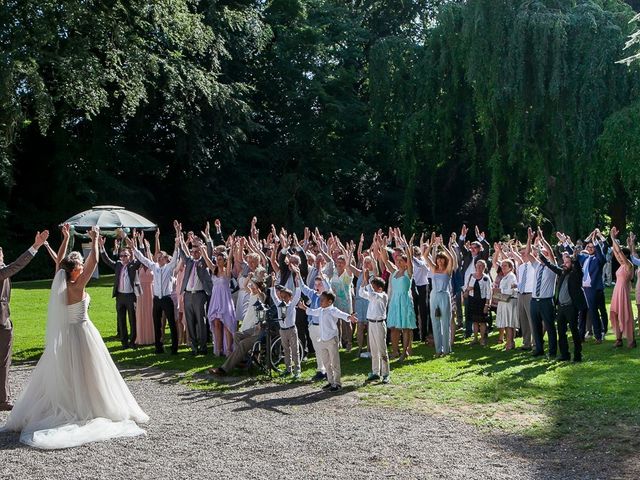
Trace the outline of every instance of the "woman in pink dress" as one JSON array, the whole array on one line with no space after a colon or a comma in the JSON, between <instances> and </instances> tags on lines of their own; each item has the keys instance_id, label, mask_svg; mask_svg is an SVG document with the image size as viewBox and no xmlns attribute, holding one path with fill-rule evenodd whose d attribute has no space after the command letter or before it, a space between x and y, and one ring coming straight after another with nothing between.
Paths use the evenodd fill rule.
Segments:
<instances>
[{"instance_id":1,"label":"woman in pink dress","mask_svg":"<svg viewBox=\"0 0 640 480\"><path fill-rule=\"evenodd\" d=\"M136 307L136 327L137 331L136 342L137 345L154 345L155 339L152 315L153 305L153 272L148 269L143 265L138 271L139 279L141 290L141 295L137 298ZM145 241L145 248L141 249L148 257L149 253L149 243ZM141 237L137 237L141 245L143 241Z\"/></svg>"},{"instance_id":2,"label":"woman in pink dress","mask_svg":"<svg viewBox=\"0 0 640 480\"><path fill-rule=\"evenodd\" d=\"M617 241L618 229L613 226L610 234L612 242L614 255L620 266L615 273L616 277L616 281L612 296L610 311L610 319L612 328L616 335L615 347L621 347L623 344L622 339L623 335L627 340L627 345L630 349L636 346L634 335L634 320L631 307L630 288L630 283L633 278L633 265L625 255Z\"/></svg>"}]
</instances>

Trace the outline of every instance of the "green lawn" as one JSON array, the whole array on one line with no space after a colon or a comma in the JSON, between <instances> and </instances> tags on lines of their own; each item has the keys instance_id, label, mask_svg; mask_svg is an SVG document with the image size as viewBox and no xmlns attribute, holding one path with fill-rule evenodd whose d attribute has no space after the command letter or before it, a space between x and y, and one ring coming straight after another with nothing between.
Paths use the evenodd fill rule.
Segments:
<instances>
[{"instance_id":1,"label":"green lawn","mask_svg":"<svg viewBox=\"0 0 640 480\"><path fill-rule=\"evenodd\" d=\"M370 370L370 360L357 358L355 353L342 353L343 384L346 390L355 390L365 402L386 406L415 409L456 418L487 428L522 434L541 441L564 440L588 449L606 442L609 449L621 452L637 448L640 422L640 389L638 385L640 358L638 350L613 349L611 337L603 345L585 344L583 364L556 363L534 358L520 351L504 352L493 334L490 347L471 346L466 342L457 341L452 355L442 359L432 359L433 349L422 345L416 346L413 357L402 363L392 362L392 384L363 386L364 375ZM89 316L102 334L115 360L123 366L149 366L171 371L194 388L224 390L241 388L268 379L232 378L218 382L204 374L207 368L223 362L212 357L192 357L186 347L181 348L179 356L155 355L151 346L134 350L122 350L115 334L114 302L111 296L112 277L104 277L87 288L92 298ZM15 283L12 301L12 315L15 325L14 361L36 360L42 352L49 281ZM309 360L304 364L303 381L308 381L314 373L315 360Z\"/></svg>"}]
</instances>

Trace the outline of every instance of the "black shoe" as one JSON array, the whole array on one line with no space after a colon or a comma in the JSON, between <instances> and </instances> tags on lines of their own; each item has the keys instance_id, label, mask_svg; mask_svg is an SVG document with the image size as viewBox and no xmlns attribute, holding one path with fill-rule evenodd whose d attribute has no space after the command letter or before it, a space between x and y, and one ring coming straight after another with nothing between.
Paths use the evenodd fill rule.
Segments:
<instances>
[{"instance_id":1,"label":"black shoe","mask_svg":"<svg viewBox=\"0 0 640 480\"><path fill-rule=\"evenodd\" d=\"M582 357L580 356L576 357L574 357L573 360L574 363L578 363L582 362Z\"/></svg>"},{"instance_id":2,"label":"black shoe","mask_svg":"<svg viewBox=\"0 0 640 480\"><path fill-rule=\"evenodd\" d=\"M326 373L323 374L322 372L318 372L312 377L312 381L316 382L327 379L326 378Z\"/></svg>"},{"instance_id":3,"label":"black shoe","mask_svg":"<svg viewBox=\"0 0 640 480\"><path fill-rule=\"evenodd\" d=\"M569 356L561 356L563 357L558 357L557 360L560 361L567 361L567 362L571 360L571 357Z\"/></svg>"},{"instance_id":4,"label":"black shoe","mask_svg":"<svg viewBox=\"0 0 640 480\"><path fill-rule=\"evenodd\" d=\"M197 355L205 355L207 354L207 350L205 349L203 350L199 350L197 351Z\"/></svg>"},{"instance_id":5,"label":"black shoe","mask_svg":"<svg viewBox=\"0 0 640 480\"><path fill-rule=\"evenodd\" d=\"M178 354L178 350L176 349L177 350L172 349L170 353L172 354L170 355L176 355Z\"/></svg>"},{"instance_id":6,"label":"black shoe","mask_svg":"<svg viewBox=\"0 0 640 480\"><path fill-rule=\"evenodd\" d=\"M555 362L556 360L556 355L547 354L545 358L549 361L551 362Z\"/></svg>"},{"instance_id":7,"label":"black shoe","mask_svg":"<svg viewBox=\"0 0 640 480\"><path fill-rule=\"evenodd\" d=\"M338 384L336 385L330 387L332 388L328 389L332 392L337 392L342 390L342 386Z\"/></svg>"},{"instance_id":8,"label":"black shoe","mask_svg":"<svg viewBox=\"0 0 640 480\"><path fill-rule=\"evenodd\" d=\"M129 344L129 348L133 349L137 349L138 348L138 344L137 346L134 342L132 342Z\"/></svg>"},{"instance_id":9,"label":"black shoe","mask_svg":"<svg viewBox=\"0 0 640 480\"><path fill-rule=\"evenodd\" d=\"M333 388L333 385L329 383L326 384L326 385L322 387L322 390L328 390Z\"/></svg>"},{"instance_id":10,"label":"black shoe","mask_svg":"<svg viewBox=\"0 0 640 480\"><path fill-rule=\"evenodd\" d=\"M532 353L532 357L537 357L545 355L543 351L535 351Z\"/></svg>"},{"instance_id":11,"label":"black shoe","mask_svg":"<svg viewBox=\"0 0 640 480\"><path fill-rule=\"evenodd\" d=\"M521 346L520 349L520 350L525 351L531 351L532 349L532 347Z\"/></svg>"},{"instance_id":12,"label":"black shoe","mask_svg":"<svg viewBox=\"0 0 640 480\"><path fill-rule=\"evenodd\" d=\"M156 348L155 351L156 354L164 354L165 352L164 348Z\"/></svg>"}]
</instances>

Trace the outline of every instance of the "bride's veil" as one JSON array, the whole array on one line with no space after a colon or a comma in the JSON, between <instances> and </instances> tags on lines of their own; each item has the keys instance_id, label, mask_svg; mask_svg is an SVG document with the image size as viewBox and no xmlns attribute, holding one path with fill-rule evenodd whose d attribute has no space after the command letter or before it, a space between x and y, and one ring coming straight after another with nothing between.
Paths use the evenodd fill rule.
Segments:
<instances>
[{"instance_id":1,"label":"bride's veil","mask_svg":"<svg viewBox=\"0 0 640 480\"><path fill-rule=\"evenodd\" d=\"M65 317L67 313L67 289L66 272L60 268L56 274L53 281L51 289L48 307L46 331L46 348L51 348L56 351L60 343L63 327L66 322Z\"/></svg>"},{"instance_id":2,"label":"bride's veil","mask_svg":"<svg viewBox=\"0 0 640 480\"><path fill-rule=\"evenodd\" d=\"M67 287L66 272L61 269L56 274L52 283L48 307L45 344L45 349L43 355L43 369L46 373L44 377L47 390L54 401L53 404L59 408L63 405L69 405L69 398L72 393L71 388L70 372L67 367L70 363L68 343L68 330ZM55 413L65 415L69 413L65 411L59 411Z\"/></svg>"}]
</instances>

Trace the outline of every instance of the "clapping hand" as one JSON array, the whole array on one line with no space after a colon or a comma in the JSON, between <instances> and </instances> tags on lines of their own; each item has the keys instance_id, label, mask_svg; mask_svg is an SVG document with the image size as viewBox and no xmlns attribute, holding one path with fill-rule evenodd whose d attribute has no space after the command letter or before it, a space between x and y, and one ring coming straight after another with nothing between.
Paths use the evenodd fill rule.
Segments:
<instances>
[{"instance_id":1,"label":"clapping hand","mask_svg":"<svg viewBox=\"0 0 640 480\"><path fill-rule=\"evenodd\" d=\"M610 234L612 239L616 239L619 233L619 230L616 228L618 227L613 226L611 229Z\"/></svg>"},{"instance_id":2,"label":"clapping hand","mask_svg":"<svg viewBox=\"0 0 640 480\"><path fill-rule=\"evenodd\" d=\"M61 231L63 238L68 238L70 235L70 225L69 223L65 223L61 228Z\"/></svg>"}]
</instances>

